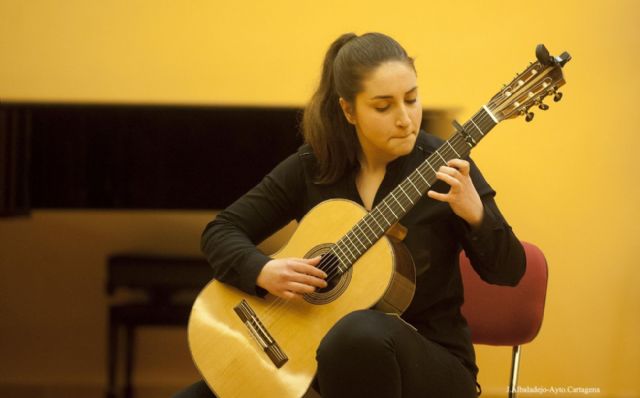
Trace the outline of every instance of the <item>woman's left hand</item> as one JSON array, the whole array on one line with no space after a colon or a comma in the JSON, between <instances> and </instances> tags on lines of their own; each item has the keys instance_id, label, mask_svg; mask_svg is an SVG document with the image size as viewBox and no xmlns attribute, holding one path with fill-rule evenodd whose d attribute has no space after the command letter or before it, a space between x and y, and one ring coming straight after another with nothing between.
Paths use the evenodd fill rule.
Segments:
<instances>
[{"instance_id":1,"label":"woman's left hand","mask_svg":"<svg viewBox=\"0 0 640 398\"><path fill-rule=\"evenodd\" d=\"M466 221L472 227L477 227L481 224L483 216L483 205L479 195L473 184L469 174L470 170L470 162L459 159L451 159L446 166L441 166L436 174L436 177L450 186L449 193L439 193L432 190L428 191L427 195L431 198L440 201L449 203L454 213Z\"/></svg>"}]
</instances>

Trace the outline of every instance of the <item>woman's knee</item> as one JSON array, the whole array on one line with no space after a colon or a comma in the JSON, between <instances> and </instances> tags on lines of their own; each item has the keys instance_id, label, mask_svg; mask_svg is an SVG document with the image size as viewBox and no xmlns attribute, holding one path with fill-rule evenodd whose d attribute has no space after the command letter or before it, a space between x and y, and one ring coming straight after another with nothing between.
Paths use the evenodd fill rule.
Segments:
<instances>
[{"instance_id":1,"label":"woman's knee","mask_svg":"<svg viewBox=\"0 0 640 398\"><path fill-rule=\"evenodd\" d=\"M331 360L336 357L348 357L352 358L359 353L375 354L377 352L387 352L390 347L390 339L388 323L389 321L389 315L373 310L359 310L351 313L345 316L336 323L322 340L317 352L317 359L319 362L325 360Z\"/></svg>"}]
</instances>

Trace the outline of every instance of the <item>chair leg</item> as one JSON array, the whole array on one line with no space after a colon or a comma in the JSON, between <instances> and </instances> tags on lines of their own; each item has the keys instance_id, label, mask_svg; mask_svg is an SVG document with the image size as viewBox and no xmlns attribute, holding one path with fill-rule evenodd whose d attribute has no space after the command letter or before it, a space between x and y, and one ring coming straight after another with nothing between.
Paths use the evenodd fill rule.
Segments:
<instances>
[{"instance_id":1,"label":"chair leg","mask_svg":"<svg viewBox=\"0 0 640 398\"><path fill-rule=\"evenodd\" d=\"M517 385L519 369L520 357L520 348L521 350L520 344L512 347L512 362L511 373L508 398L516 398L517 394Z\"/></svg>"}]
</instances>

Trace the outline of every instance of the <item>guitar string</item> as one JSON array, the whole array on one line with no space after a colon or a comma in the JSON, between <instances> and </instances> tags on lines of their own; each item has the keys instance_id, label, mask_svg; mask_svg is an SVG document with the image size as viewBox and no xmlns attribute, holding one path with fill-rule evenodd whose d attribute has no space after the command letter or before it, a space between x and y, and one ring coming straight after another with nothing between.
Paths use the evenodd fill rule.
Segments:
<instances>
[{"instance_id":1,"label":"guitar string","mask_svg":"<svg viewBox=\"0 0 640 398\"><path fill-rule=\"evenodd\" d=\"M387 217L394 219L398 219L397 214L401 214L400 210L404 211L411 204L406 201L412 202L411 198L405 192L405 196L400 196L399 198L392 196L395 201L386 201L389 197L385 198L385 206L389 209L385 211L384 207L378 206L375 208L358 222L358 224L364 224L373 232L373 230L368 222L366 217L369 217L376 221L376 215L374 211L379 212L385 220ZM339 273L344 272L340 268L340 258L328 264L328 268L322 269L328 274L327 279L337 276ZM447 148L446 144L441 147L442 153L446 158L454 155L459 155L453 148ZM458 136L452 138L451 143L456 146L461 142ZM400 187L406 186L408 187L407 181L410 181L411 176L399 184ZM379 238L374 235L372 236L367 236L367 240L371 241L372 237L376 242ZM354 226L346 235L357 233ZM369 248L367 247L363 247L364 251L356 250L356 252L360 255ZM341 241L345 241L343 237L336 245L340 245ZM393 218L388 214L389 210L393 214ZM379 231L381 237L385 231ZM429 189L429 183L427 183L425 188ZM435 175L430 169L430 174ZM418 174L412 176L417 178ZM418 185L424 186L424 183ZM420 166L415 170L419 170ZM420 195L424 195L422 191ZM363 228L358 228L362 231Z\"/></svg>"},{"instance_id":2,"label":"guitar string","mask_svg":"<svg viewBox=\"0 0 640 398\"><path fill-rule=\"evenodd\" d=\"M265 308L263 318L263 324L267 325L272 325L276 320L274 316L275 315L282 312L279 310L285 310L291 306L295 301L290 299L286 299L279 297L275 296L273 302ZM323 260L329 258L324 256L321 258L319 266L322 264ZM301 296L299 299L304 300Z\"/></svg>"},{"instance_id":3,"label":"guitar string","mask_svg":"<svg viewBox=\"0 0 640 398\"><path fill-rule=\"evenodd\" d=\"M447 141L436 150L438 156L442 157L443 155L448 158L460 157L460 154L454 149L460 147L459 144L461 144L465 151L467 150L466 145L466 139L459 134L455 134L451 139ZM376 216L372 213L376 211L380 212L382 216L386 219L386 215L391 215L385 214L385 210L378 205L369 213L362 218L345 236L358 233L354 230L358 224L359 225L363 223L374 232L369 224L366 220L366 216L370 216L374 221ZM338 259L328 266L331 268L323 269L328 275L326 279L330 279L343 271L340 268L341 261L337 254ZM433 166L429 163L428 159L415 169L420 173L412 177L417 177L418 175L424 179L424 175L429 173L435 175ZM397 203L391 202L391 206L396 208L394 209L390 208L388 203L385 204L393 214L395 218L397 218L395 210L399 212L401 207L404 212L404 208L395 196L393 197ZM475 121L482 126L486 124L482 122L490 121L490 117L484 113ZM410 182L411 178L414 173L399 184L400 188ZM406 198L404 204L408 207L410 203L406 203L406 200L412 201L405 192ZM428 163L431 170L420 170L421 168L426 169L425 163ZM336 245L338 245L345 239L343 237ZM487 134L478 128L479 129L481 135ZM427 185L427 191L430 187L429 183L425 181ZM367 240L371 240L367 235ZM364 247L365 251L369 248ZM385 203L387 198L384 199ZM385 230L381 233L384 234ZM423 183L419 184L423 186ZM403 200L403 197L399 198ZM358 228L361 230L364 228ZM378 238L374 239L377 241Z\"/></svg>"},{"instance_id":4,"label":"guitar string","mask_svg":"<svg viewBox=\"0 0 640 398\"><path fill-rule=\"evenodd\" d=\"M277 310L279 314L281 309L286 309L291 306L294 302L293 300L287 299L282 298L275 296L273 302L265 308L263 316L263 324L267 325L268 324L270 325L274 323L276 319L272 316L276 313ZM320 261L319 268L324 263L322 262L326 260L330 257L323 256Z\"/></svg>"},{"instance_id":5,"label":"guitar string","mask_svg":"<svg viewBox=\"0 0 640 398\"><path fill-rule=\"evenodd\" d=\"M327 281L345 272L340 267L341 263L339 255L333 249L338 246L346 237L351 240L348 236L352 234L362 243L359 239L354 229L357 227L362 231L362 227L359 226L363 221L372 232L374 232L364 219L370 215L375 219L375 215L371 215L377 209L385 219L385 211L378 206L365 216L331 248L332 256L328 256L326 252L322 257L318 267L320 269L327 274ZM444 159L442 155L448 158L460 157L458 153L454 148L459 144L466 144L466 139L459 134L455 134L452 138L441 145L434 153ZM272 323L274 320L270 317L276 309L287 308L292 300L284 299L276 296L274 300L265 310L263 323L267 322ZM477 124L484 125L488 121L495 125L491 120L491 116L484 112L474 121L475 116L470 119L465 125L472 123L483 137L486 133L479 128ZM385 204L397 219L394 209L400 213L401 208L404 212L404 208L397 197L393 196L396 203L391 202L391 208L387 202ZM428 163L429 168L433 169L432 165L428 162L428 159L416 168L417 171L422 173L421 177L426 172L430 172L434 174L432 170L418 170ZM368 247L363 244L364 251L355 256L352 263L346 268L348 268L380 238L374 238L374 242ZM398 185L401 186L407 182L410 178L407 178ZM327 262L322 263L325 258L330 258ZM371 239L364 233L368 240L371 242ZM410 199L405 191L406 199ZM403 203L408 207L409 203ZM387 213L386 215L391 216ZM449 144L447 148L447 143Z\"/></svg>"},{"instance_id":6,"label":"guitar string","mask_svg":"<svg viewBox=\"0 0 640 398\"><path fill-rule=\"evenodd\" d=\"M462 137L460 135L456 135L440 147L437 151L439 152L436 154L442 158L442 154L447 158L460 157L460 153L454 149L457 148L462 152L467 150L466 145L466 140ZM412 176L414 178L418 176L423 177L419 174L415 175L412 175L416 173L412 173L409 177L400 184L398 185L401 187L405 187L410 190L409 184L413 185L414 189L418 190L416 186L411 181ZM384 209L381 210L379 206L373 210L365 217L370 216L376 221L376 215L372 213L376 210L380 212L383 217L386 218ZM340 268L336 269L335 267L332 269L327 269L329 275L327 279L329 279L342 271ZM373 232L374 232L367 220L363 217L362 221L358 224L364 224ZM420 170L421 168L425 169L423 162L416 170L424 175L424 170ZM404 200L405 205L409 206L409 203L406 203L406 200L412 201L404 191L407 196ZM396 209L394 210L400 210L396 208L399 206L403 207L401 203L395 204L391 203ZM481 118L478 118L477 122L483 125ZM427 190L430 186L430 184L425 180L427 187ZM429 162L430 169L434 170L430 163ZM371 240L368 235L366 240ZM353 230L348 233L356 233ZM394 214L395 217L395 212L393 212L393 209L390 209ZM460 144L462 144L462 149L460 149ZM425 185L424 184L417 182L421 185ZM484 121L487 121L486 116ZM375 238L375 235L372 237ZM394 199L398 199L394 197ZM359 229L362 230L362 228ZM337 243L340 244L340 242ZM428 158L427 161L428 163ZM338 266L339 268L339 263Z\"/></svg>"}]
</instances>

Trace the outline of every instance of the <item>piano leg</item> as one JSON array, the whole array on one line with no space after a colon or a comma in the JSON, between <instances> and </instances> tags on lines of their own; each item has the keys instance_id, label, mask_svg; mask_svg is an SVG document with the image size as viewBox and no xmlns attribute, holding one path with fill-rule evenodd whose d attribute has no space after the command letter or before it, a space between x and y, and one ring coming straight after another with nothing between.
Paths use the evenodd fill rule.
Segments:
<instances>
[{"instance_id":1,"label":"piano leg","mask_svg":"<svg viewBox=\"0 0 640 398\"><path fill-rule=\"evenodd\" d=\"M133 398L132 378L134 362L135 333L134 329L134 325L130 324L126 324L126 341L125 345L126 349L125 381L124 390L124 398Z\"/></svg>"},{"instance_id":2,"label":"piano leg","mask_svg":"<svg viewBox=\"0 0 640 398\"><path fill-rule=\"evenodd\" d=\"M107 364L107 385L106 398L116 398L116 369L118 349L118 324L114 317L113 311L109 311L108 328L108 341Z\"/></svg>"}]
</instances>

